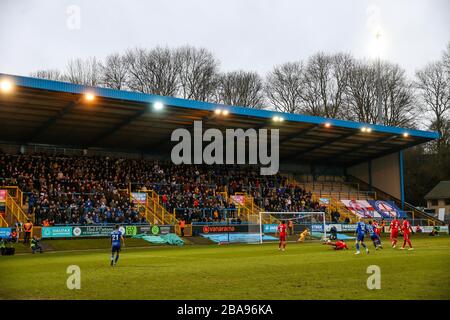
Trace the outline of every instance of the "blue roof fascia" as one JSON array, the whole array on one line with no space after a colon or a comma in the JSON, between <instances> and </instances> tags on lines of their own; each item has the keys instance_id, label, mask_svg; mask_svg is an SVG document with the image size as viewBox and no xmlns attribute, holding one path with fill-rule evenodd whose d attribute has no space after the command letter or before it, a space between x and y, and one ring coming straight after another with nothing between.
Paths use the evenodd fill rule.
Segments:
<instances>
[{"instance_id":1,"label":"blue roof fascia","mask_svg":"<svg viewBox=\"0 0 450 320\"><path fill-rule=\"evenodd\" d=\"M220 104L190 100L185 99L134 92L105 88L93 87L57 81L28 77L4 74L0 73L0 79L7 79L19 86L45 90L77 94L93 93L97 96L106 98L136 102L141 103L149 103L162 102L162 104L183 108L212 111L218 108L227 109L231 113L236 115L270 119L277 115L282 117L286 121L316 124L322 124L329 123L333 126L338 127L354 129L359 129L363 127L369 127L374 131L399 135L407 133L412 137L419 137L427 139L438 139L439 135L437 132L409 129L397 127L380 125L362 123L354 121L331 119L315 116L277 112L277 111L255 109L237 106L229 106Z\"/></svg>"}]
</instances>

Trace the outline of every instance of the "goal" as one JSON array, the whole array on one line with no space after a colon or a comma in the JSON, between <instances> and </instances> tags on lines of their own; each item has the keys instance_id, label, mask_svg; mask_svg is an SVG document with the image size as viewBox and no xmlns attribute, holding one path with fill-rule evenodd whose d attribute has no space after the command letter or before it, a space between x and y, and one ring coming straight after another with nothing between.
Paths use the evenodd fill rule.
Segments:
<instances>
[{"instance_id":1,"label":"goal","mask_svg":"<svg viewBox=\"0 0 450 320\"><path fill-rule=\"evenodd\" d=\"M287 232L288 236L293 235L299 236L307 228L311 237L313 233L323 239L327 238L326 229L326 214L323 212L260 212L255 226L259 230L255 230L259 235L259 243L263 243L264 241L277 240L274 236L276 234L278 226L283 220L288 227ZM293 227L289 227L290 224Z\"/></svg>"}]
</instances>

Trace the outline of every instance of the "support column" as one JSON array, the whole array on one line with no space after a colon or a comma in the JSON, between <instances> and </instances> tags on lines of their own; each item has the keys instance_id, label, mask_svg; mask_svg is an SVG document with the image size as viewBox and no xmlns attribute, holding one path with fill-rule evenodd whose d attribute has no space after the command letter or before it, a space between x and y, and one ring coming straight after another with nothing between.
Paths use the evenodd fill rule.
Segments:
<instances>
[{"instance_id":1,"label":"support column","mask_svg":"<svg viewBox=\"0 0 450 320\"><path fill-rule=\"evenodd\" d=\"M400 188L401 202L402 210L404 210L404 204L405 200L404 191L404 164L403 155L403 151L399 151L399 162L400 180Z\"/></svg>"},{"instance_id":2,"label":"support column","mask_svg":"<svg viewBox=\"0 0 450 320\"><path fill-rule=\"evenodd\" d=\"M368 170L369 186L369 191L372 191L373 184L372 175L372 160L369 160L368 163Z\"/></svg>"}]
</instances>

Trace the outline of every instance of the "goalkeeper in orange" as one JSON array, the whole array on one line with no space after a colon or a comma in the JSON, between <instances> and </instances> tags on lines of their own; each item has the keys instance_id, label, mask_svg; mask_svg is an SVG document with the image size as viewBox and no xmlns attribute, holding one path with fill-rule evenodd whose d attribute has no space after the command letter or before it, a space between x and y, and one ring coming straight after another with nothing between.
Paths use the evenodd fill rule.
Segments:
<instances>
[{"instance_id":1,"label":"goalkeeper in orange","mask_svg":"<svg viewBox=\"0 0 450 320\"><path fill-rule=\"evenodd\" d=\"M302 242L307 238L305 237L310 236L310 233L308 229L306 228L300 235L298 240L296 241L301 242Z\"/></svg>"}]
</instances>

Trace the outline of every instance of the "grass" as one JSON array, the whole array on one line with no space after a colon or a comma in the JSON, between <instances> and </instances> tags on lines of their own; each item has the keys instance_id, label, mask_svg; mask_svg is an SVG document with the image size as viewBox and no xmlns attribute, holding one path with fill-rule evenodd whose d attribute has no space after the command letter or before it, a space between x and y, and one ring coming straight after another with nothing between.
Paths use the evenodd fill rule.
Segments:
<instances>
[{"instance_id":1,"label":"grass","mask_svg":"<svg viewBox=\"0 0 450 320\"><path fill-rule=\"evenodd\" d=\"M26 254L0 257L0 299L298 299L450 299L450 237L443 235L435 238L414 235L413 240L416 251L404 251L390 248L385 240L386 248L380 251L371 250L370 254L354 255L353 243L349 242L351 251L336 251L317 242L288 244L287 252L278 251L275 244L253 245L189 245L182 247L151 247L141 240L127 241L127 246L121 255L118 266L113 268L109 266L109 250L101 248L108 247L108 240L74 240L70 241L56 240L49 244L55 251L37 255ZM66 270L69 265L78 265L81 269L81 290L69 290L66 286L67 277ZM381 267L381 290L367 290L366 281L370 275L365 272L370 264ZM81 249L98 249L87 251L56 251L64 248L68 250Z\"/></svg>"}]
</instances>

